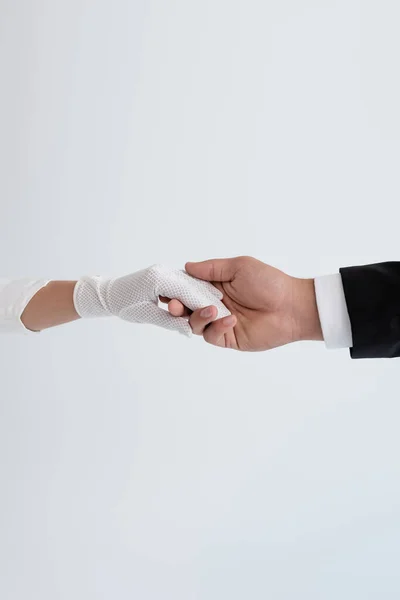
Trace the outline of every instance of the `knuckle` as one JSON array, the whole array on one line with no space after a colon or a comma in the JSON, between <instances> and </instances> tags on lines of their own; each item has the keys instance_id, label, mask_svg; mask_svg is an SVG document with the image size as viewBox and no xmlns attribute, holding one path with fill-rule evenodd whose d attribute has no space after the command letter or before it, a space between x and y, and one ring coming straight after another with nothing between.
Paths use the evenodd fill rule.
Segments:
<instances>
[{"instance_id":1,"label":"knuckle","mask_svg":"<svg viewBox=\"0 0 400 600\"><path fill-rule=\"evenodd\" d=\"M235 259L236 265L237 267L241 267L245 265L247 265L255 260L253 257L245 255L241 256L240 256Z\"/></svg>"},{"instance_id":2,"label":"knuckle","mask_svg":"<svg viewBox=\"0 0 400 600\"><path fill-rule=\"evenodd\" d=\"M147 269L146 273L148 280L152 282L153 283L159 279L161 268L160 270L160 265L156 264L151 266Z\"/></svg>"},{"instance_id":3,"label":"knuckle","mask_svg":"<svg viewBox=\"0 0 400 600\"><path fill-rule=\"evenodd\" d=\"M210 273L209 277L211 281L217 280L216 279L216 269L215 264L213 261L210 265Z\"/></svg>"}]
</instances>

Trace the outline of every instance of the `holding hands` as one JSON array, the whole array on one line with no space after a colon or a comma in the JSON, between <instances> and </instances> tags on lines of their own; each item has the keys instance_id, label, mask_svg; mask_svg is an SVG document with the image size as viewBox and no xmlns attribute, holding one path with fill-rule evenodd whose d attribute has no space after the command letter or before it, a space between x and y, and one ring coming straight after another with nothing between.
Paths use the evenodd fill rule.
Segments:
<instances>
[{"instance_id":1,"label":"holding hands","mask_svg":"<svg viewBox=\"0 0 400 600\"><path fill-rule=\"evenodd\" d=\"M203 336L206 342L221 347L245 351L262 351L299 340L323 340L317 307L313 279L296 279L249 256L227 259L218 259L186 264L186 272L158 265L118 278L87 276L77 281L25 282L11 282L7 289L8 298L16 297L12 309L20 318L8 322L16 329L23 324L25 330L37 331L81 318L115 316L129 322L152 324L188 335L193 333ZM160 307L159 301L167 304L167 311Z\"/></svg>"},{"instance_id":2,"label":"holding hands","mask_svg":"<svg viewBox=\"0 0 400 600\"><path fill-rule=\"evenodd\" d=\"M240 257L229 259L218 259L197 263L186 263L186 270L189 274L203 281L212 283L222 294L222 301L232 315L221 319L217 307L211 305L201 310L191 311L177 300L170 300L168 307L170 313L178 318L187 317L194 333L203 336L208 343L222 347L245 351L259 351L271 349L294 341L323 339L315 296L314 283L313 279L300 279L292 277L275 268L250 257Z\"/></svg>"}]
</instances>

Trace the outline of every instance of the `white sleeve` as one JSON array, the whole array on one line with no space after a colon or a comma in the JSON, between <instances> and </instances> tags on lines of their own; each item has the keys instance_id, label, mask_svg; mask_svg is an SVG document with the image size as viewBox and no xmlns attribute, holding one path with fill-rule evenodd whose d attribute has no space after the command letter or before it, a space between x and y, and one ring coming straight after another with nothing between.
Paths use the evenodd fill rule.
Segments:
<instances>
[{"instance_id":1,"label":"white sleeve","mask_svg":"<svg viewBox=\"0 0 400 600\"><path fill-rule=\"evenodd\" d=\"M34 333L25 328L20 318L25 308L34 295L50 281L46 280L38 280L26 279L10 280L0 279L0 333L23 333L27 334Z\"/></svg>"},{"instance_id":2,"label":"white sleeve","mask_svg":"<svg viewBox=\"0 0 400 600\"><path fill-rule=\"evenodd\" d=\"M323 336L327 348L331 349L338 348L349 348L353 345L351 325L346 302L342 280L340 273L332 275L328 275L315 278L315 284L316 298Z\"/></svg>"}]
</instances>

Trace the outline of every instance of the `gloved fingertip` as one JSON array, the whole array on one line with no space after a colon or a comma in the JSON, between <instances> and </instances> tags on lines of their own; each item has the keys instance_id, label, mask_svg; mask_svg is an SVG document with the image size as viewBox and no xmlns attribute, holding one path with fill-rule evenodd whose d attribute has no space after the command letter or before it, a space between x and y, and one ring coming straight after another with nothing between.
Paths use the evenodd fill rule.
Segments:
<instances>
[{"instance_id":1,"label":"gloved fingertip","mask_svg":"<svg viewBox=\"0 0 400 600\"><path fill-rule=\"evenodd\" d=\"M218 320L220 319L231 315L231 311L222 303L221 302L219 306L217 306L218 314L217 318Z\"/></svg>"},{"instance_id":2,"label":"gloved fingertip","mask_svg":"<svg viewBox=\"0 0 400 600\"><path fill-rule=\"evenodd\" d=\"M194 335L193 334L191 330L184 329L180 329L179 328L178 333L189 339L190 338Z\"/></svg>"},{"instance_id":3,"label":"gloved fingertip","mask_svg":"<svg viewBox=\"0 0 400 600\"><path fill-rule=\"evenodd\" d=\"M219 300L222 300L223 298L223 294L219 289L214 287L213 292L214 296Z\"/></svg>"},{"instance_id":4,"label":"gloved fingertip","mask_svg":"<svg viewBox=\"0 0 400 600\"><path fill-rule=\"evenodd\" d=\"M192 337L193 334L192 329L189 323L184 319L182 319L182 321L176 329L177 330L179 334L183 335L188 338Z\"/></svg>"}]
</instances>

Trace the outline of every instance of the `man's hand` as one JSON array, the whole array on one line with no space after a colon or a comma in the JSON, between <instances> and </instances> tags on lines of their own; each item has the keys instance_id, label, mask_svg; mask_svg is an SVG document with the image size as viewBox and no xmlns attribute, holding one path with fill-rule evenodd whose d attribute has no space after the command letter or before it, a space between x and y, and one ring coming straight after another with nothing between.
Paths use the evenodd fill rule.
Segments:
<instances>
[{"instance_id":1,"label":"man's hand","mask_svg":"<svg viewBox=\"0 0 400 600\"><path fill-rule=\"evenodd\" d=\"M322 340L323 338L317 309L313 279L300 279L292 277L251 257L240 257L229 259L218 259L197 263L186 263L186 271L191 275L202 280L212 282L223 294L223 302L233 315L216 321L217 309L212 306L190 313L176 299L169 302L169 312L175 316L190 316L189 321L194 333L203 336L206 341L214 345L245 351L263 351L299 340Z\"/></svg>"}]
</instances>

